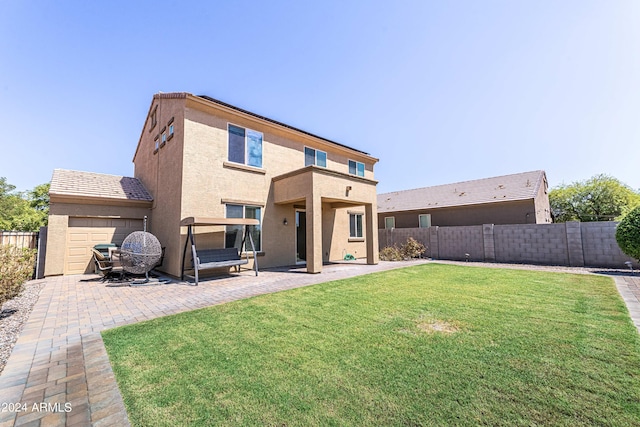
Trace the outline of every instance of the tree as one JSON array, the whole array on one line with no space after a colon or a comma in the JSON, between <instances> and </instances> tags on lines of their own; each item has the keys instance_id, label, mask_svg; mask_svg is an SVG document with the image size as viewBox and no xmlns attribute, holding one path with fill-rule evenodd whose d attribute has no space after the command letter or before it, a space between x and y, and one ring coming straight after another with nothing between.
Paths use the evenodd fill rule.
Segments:
<instances>
[{"instance_id":1,"label":"tree","mask_svg":"<svg viewBox=\"0 0 640 427\"><path fill-rule=\"evenodd\" d=\"M616 240L622 251L629 256L638 260L640 260L640 205L624 216L624 217L618 225L616 231Z\"/></svg>"},{"instance_id":2,"label":"tree","mask_svg":"<svg viewBox=\"0 0 640 427\"><path fill-rule=\"evenodd\" d=\"M46 225L48 216L48 190L49 184L43 184L35 187L32 191L24 193L16 192L15 187L7 182L6 178L0 176L0 230L33 231L37 231L41 226Z\"/></svg>"},{"instance_id":3,"label":"tree","mask_svg":"<svg viewBox=\"0 0 640 427\"><path fill-rule=\"evenodd\" d=\"M551 190L549 194L549 199L553 216L555 222L563 222L575 220L584 222L593 221L611 221L619 219L635 207L640 205L640 194L613 177L601 173L587 180L573 183L569 185L563 184Z\"/></svg>"}]
</instances>

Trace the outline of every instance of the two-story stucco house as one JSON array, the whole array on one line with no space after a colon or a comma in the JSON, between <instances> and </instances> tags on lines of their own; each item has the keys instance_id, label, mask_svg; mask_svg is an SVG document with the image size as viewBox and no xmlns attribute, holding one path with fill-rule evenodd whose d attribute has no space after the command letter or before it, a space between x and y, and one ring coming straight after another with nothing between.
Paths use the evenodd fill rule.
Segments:
<instances>
[{"instance_id":1,"label":"two-story stucco house","mask_svg":"<svg viewBox=\"0 0 640 427\"><path fill-rule=\"evenodd\" d=\"M377 264L378 258L375 163L379 160L364 152L205 96L196 96L186 93L159 93L154 96L133 158L135 180L151 195L143 201L120 200L120 205L135 203L148 209L148 227L166 249L162 270L174 276L180 276L186 229L179 224L187 217L224 218L251 218L259 220L252 233L260 268L304 264L308 272L320 273L323 262L342 260L347 253L366 260L370 264ZM196 227L198 247L221 248L236 245L237 227L232 226ZM73 211L66 213L64 205L58 204L54 221L62 225L75 221ZM92 196L101 189L85 189L82 196L90 204ZM50 235L58 235L57 242L69 241L62 236L69 231L49 230ZM52 184L52 196L66 191ZM50 268L48 274L64 274L61 268ZM90 255L86 253L87 271L90 271ZM90 215L98 216L94 205ZM66 264L58 255L57 264ZM99 203L109 205L104 196ZM84 203L76 197L73 203Z\"/></svg>"}]
</instances>

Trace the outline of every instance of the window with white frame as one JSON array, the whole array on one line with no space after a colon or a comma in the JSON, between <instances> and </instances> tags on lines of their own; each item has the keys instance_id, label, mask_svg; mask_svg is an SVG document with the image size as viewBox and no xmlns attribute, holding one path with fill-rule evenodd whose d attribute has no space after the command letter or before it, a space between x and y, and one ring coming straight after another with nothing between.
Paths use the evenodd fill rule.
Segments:
<instances>
[{"instance_id":1,"label":"window with white frame","mask_svg":"<svg viewBox=\"0 0 640 427\"><path fill-rule=\"evenodd\" d=\"M419 217L419 228L426 228L431 227L431 215L429 214L420 214Z\"/></svg>"},{"instance_id":2,"label":"window with white frame","mask_svg":"<svg viewBox=\"0 0 640 427\"><path fill-rule=\"evenodd\" d=\"M305 150L305 166L316 165L316 166L327 167L327 153L323 151L314 149L309 147L305 147L304 152Z\"/></svg>"},{"instance_id":3,"label":"window with white frame","mask_svg":"<svg viewBox=\"0 0 640 427\"><path fill-rule=\"evenodd\" d=\"M231 162L262 168L262 152L263 134L253 130L230 124L228 124L228 160Z\"/></svg>"},{"instance_id":4,"label":"window with white frame","mask_svg":"<svg viewBox=\"0 0 640 427\"><path fill-rule=\"evenodd\" d=\"M391 229L395 228L395 217L386 217L384 218L385 224L385 229Z\"/></svg>"},{"instance_id":5,"label":"window with white frame","mask_svg":"<svg viewBox=\"0 0 640 427\"><path fill-rule=\"evenodd\" d=\"M169 140L173 137L174 133L174 117L173 117L169 120L168 125L168 136L167 140Z\"/></svg>"},{"instance_id":6,"label":"window with white frame","mask_svg":"<svg viewBox=\"0 0 640 427\"><path fill-rule=\"evenodd\" d=\"M349 213L350 225L350 238L363 238L363 214L357 213Z\"/></svg>"},{"instance_id":7,"label":"window with white frame","mask_svg":"<svg viewBox=\"0 0 640 427\"><path fill-rule=\"evenodd\" d=\"M349 165L349 174L355 175L359 176L364 177L365 167L364 163L351 160L350 159L348 163Z\"/></svg>"},{"instance_id":8,"label":"window with white frame","mask_svg":"<svg viewBox=\"0 0 640 427\"><path fill-rule=\"evenodd\" d=\"M248 227L255 246L255 251L261 251L261 213L261 207L257 206L226 204L226 218L240 218L257 219L260 223L257 225L252 225ZM225 235L225 248L240 248L243 238L244 226L237 225L226 226ZM248 236L247 236L244 246L241 251L252 251Z\"/></svg>"}]
</instances>

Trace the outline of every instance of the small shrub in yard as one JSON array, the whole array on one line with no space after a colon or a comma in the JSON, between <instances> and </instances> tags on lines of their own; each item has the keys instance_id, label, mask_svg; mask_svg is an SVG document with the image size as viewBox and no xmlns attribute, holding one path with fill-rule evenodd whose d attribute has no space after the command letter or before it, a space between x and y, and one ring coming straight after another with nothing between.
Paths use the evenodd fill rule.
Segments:
<instances>
[{"instance_id":1,"label":"small shrub in yard","mask_svg":"<svg viewBox=\"0 0 640 427\"><path fill-rule=\"evenodd\" d=\"M35 258L35 250L24 248L23 249L12 246L0 246L0 306L6 301L18 296L22 290L24 282L31 277Z\"/></svg>"},{"instance_id":2,"label":"small shrub in yard","mask_svg":"<svg viewBox=\"0 0 640 427\"><path fill-rule=\"evenodd\" d=\"M422 244L411 237L409 237L406 243L402 246L400 250L403 256L403 258L408 259L421 257L426 251L426 247Z\"/></svg>"},{"instance_id":3,"label":"small shrub in yard","mask_svg":"<svg viewBox=\"0 0 640 427\"><path fill-rule=\"evenodd\" d=\"M621 221L618 225L616 231L616 240L622 251L629 256L638 260L640 260L640 205L628 213Z\"/></svg>"},{"instance_id":4,"label":"small shrub in yard","mask_svg":"<svg viewBox=\"0 0 640 427\"><path fill-rule=\"evenodd\" d=\"M384 261L399 261L404 260L400 250L397 246L387 246L381 250L379 254L379 258Z\"/></svg>"},{"instance_id":5,"label":"small shrub in yard","mask_svg":"<svg viewBox=\"0 0 640 427\"><path fill-rule=\"evenodd\" d=\"M384 261L400 261L419 257L426 252L426 247L422 244L411 237L409 237L406 243L399 248L396 246L388 246L382 249L379 254L380 259Z\"/></svg>"}]
</instances>

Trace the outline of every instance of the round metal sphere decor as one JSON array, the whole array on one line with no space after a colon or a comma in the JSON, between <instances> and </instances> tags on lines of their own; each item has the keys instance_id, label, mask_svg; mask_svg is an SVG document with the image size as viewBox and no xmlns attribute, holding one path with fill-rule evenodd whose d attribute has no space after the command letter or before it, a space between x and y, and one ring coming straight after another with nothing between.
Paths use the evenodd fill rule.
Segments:
<instances>
[{"instance_id":1,"label":"round metal sphere decor","mask_svg":"<svg viewBox=\"0 0 640 427\"><path fill-rule=\"evenodd\" d=\"M125 271L134 274L144 274L149 272L160 260L162 253L162 249L159 241L154 235L145 231L135 231L127 236L124 240L121 246L121 250L122 264Z\"/></svg>"}]
</instances>

